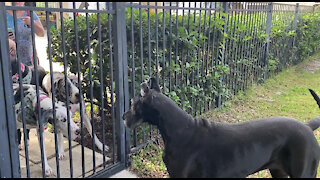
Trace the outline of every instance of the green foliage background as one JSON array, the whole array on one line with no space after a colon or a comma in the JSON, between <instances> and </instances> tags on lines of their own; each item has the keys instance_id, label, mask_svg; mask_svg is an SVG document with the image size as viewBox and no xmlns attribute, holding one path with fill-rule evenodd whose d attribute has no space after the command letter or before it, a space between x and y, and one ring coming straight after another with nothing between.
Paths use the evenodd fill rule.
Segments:
<instances>
[{"instance_id":1,"label":"green foliage background","mask_svg":"<svg viewBox=\"0 0 320 180\"><path fill-rule=\"evenodd\" d=\"M147 78L153 76L158 78L163 92L176 102L183 109L196 115L216 106L216 97L221 96L223 102L232 94L244 89L254 82L262 82L265 76L280 72L282 68L299 62L306 57L311 55L318 47L320 40L319 28L320 20L318 13L299 13L296 32L293 28L294 12L288 12L284 13L274 12L272 18L272 27L270 35L270 51L265 62L266 28L267 11L247 14L231 12L227 14L220 11L197 11L178 16L174 14L175 10L156 13L132 8L126 8L126 19L128 74L130 98L135 92L139 92L139 84ZM88 15L89 32L87 32L87 25L86 16L82 15L77 17L79 47L80 71L83 77L82 85L86 99L90 97L90 77L93 83L93 98L98 105L102 102L100 98L100 86L103 81L104 97L108 97L110 104L110 96L115 86L111 79L114 74L113 64L117 60L111 57L113 52L112 47L115 42L112 33L112 15L100 13L101 41L101 53L99 48L98 19L97 13ZM76 74L77 70L75 32L73 19L69 18L64 20L64 31L66 43L66 58L71 72ZM61 34L61 28L51 30L53 59L57 62L63 62ZM99 80L101 71L103 70L103 80ZM223 52L225 57L223 63L221 58ZM92 77L90 73L90 62L92 69ZM100 52L101 54L102 68L100 64ZM88 52L90 48L90 59Z\"/></svg>"}]
</instances>

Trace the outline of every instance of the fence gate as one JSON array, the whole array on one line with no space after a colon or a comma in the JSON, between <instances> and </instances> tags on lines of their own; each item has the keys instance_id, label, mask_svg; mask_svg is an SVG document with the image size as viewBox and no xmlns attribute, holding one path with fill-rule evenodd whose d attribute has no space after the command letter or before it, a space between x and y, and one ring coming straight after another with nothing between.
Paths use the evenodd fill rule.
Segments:
<instances>
[{"instance_id":1,"label":"fence gate","mask_svg":"<svg viewBox=\"0 0 320 180\"><path fill-rule=\"evenodd\" d=\"M125 8L124 3L91 3L60 2L56 7L49 6L47 1L36 6L22 6L17 3L8 3L0 2L0 9L0 84L0 109L4 112L0 114L0 140L2 144L0 148L0 177L46 177L45 156L48 160L48 163L52 170L50 177L107 177L125 168L126 161L125 148L125 127L121 116L128 107L128 97L125 97L127 87L125 86L126 58ZM36 71L29 70L36 79L41 78L39 67L43 66L51 82L52 97L48 100L54 109L63 105L70 108L64 108L67 114L65 118L66 127L61 126L56 110L49 115L42 109L33 104L34 119L43 119L52 116L56 119L49 123L48 132L40 128L40 145L38 141L36 129L26 130L31 120L26 118L28 112L25 100L14 100L14 86L18 86L22 92L15 95L21 99L33 95L21 87L25 85L20 81L12 81L13 69L12 62L22 63L23 54L19 50L23 44L20 28L21 18L26 15L30 17L32 25L24 25L30 36L29 41L33 56L32 60L36 63L35 57L39 58L39 64L35 63L31 65ZM74 84L79 91L79 102L86 102L78 104L80 111L71 117L71 98L74 88L71 84L66 85L73 76ZM35 97L33 102L42 106L40 96L43 90L42 83L31 81ZM44 37L36 37L35 20L40 16L46 19L41 23L45 28ZM15 57L10 56L8 38L12 37L16 44L17 52ZM71 141L71 133L77 133L70 128L73 122L81 129L80 137ZM17 121L22 122L21 141L22 149L18 150L17 135ZM69 81L61 86L53 82L57 77L53 72L62 72L64 82ZM64 158L59 159L59 139L63 138ZM14 108L17 103L21 103L21 116L16 117ZM59 101L56 89L70 95ZM25 69L19 67L15 75L22 80ZM86 117L91 122L92 128L85 123ZM43 121L38 121L37 127L41 127ZM25 15L18 14L19 11L25 11ZM9 25L7 21L9 16L12 21ZM67 129L67 134L58 133ZM90 132L98 138L90 137ZM102 145L107 145L110 150L104 151L107 147ZM40 54L45 51L45 57Z\"/></svg>"}]
</instances>

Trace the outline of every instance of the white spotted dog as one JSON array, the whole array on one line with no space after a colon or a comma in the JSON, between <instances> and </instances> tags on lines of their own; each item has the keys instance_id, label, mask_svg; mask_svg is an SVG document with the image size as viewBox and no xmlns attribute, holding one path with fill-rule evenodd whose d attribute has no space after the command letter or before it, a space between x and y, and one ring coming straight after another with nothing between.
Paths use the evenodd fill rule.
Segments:
<instances>
[{"instance_id":1,"label":"white spotted dog","mask_svg":"<svg viewBox=\"0 0 320 180\"><path fill-rule=\"evenodd\" d=\"M76 76L68 76L67 79L67 83L65 83L65 76L63 73L59 72L53 72L54 90L54 94L56 101L57 102L62 105L65 106L66 96L67 98L65 86L67 85L68 87L69 95L69 109L72 113L73 114L76 112L80 112L80 96L78 87L78 80ZM85 104L83 100L82 103L82 109L84 120L84 124L88 131L91 136L95 138L95 143L99 150L103 151L103 145L96 135L92 136L92 126L90 122L90 120L87 114L86 115ZM51 84L51 77L49 72L44 78L42 82L42 86L45 91L47 92L50 97L52 97ZM104 147L106 152L107 150L108 152L109 148L106 144Z\"/></svg>"},{"instance_id":2,"label":"white spotted dog","mask_svg":"<svg viewBox=\"0 0 320 180\"><path fill-rule=\"evenodd\" d=\"M36 128L38 133L39 146L40 144L40 133L38 123L41 122L43 127L39 127L46 130L48 123L53 124L53 110L52 99L48 97L46 93L40 88L39 89L40 106L37 102L36 86L28 84L23 84L21 89L18 83L14 83L13 85L15 106L14 104L17 125L17 129L22 128L23 122L22 124L21 103L22 99L20 93L23 88L23 97L25 113L24 114L27 129ZM56 117L55 121L58 135L58 153L60 161L65 158L63 143L63 135L68 137L67 111L65 107L62 106L55 102L55 111ZM73 140L78 137L80 133L80 129L74 122L71 116L69 117L70 121L71 139ZM45 170L45 176L50 176L54 174L51 168L48 163L47 158L45 151L45 143L43 143L44 156ZM40 121L38 118L38 108L40 108L41 116ZM45 138L44 133L42 133L44 140Z\"/></svg>"},{"instance_id":3,"label":"white spotted dog","mask_svg":"<svg viewBox=\"0 0 320 180\"><path fill-rule=\"evenodd\" d=\"M36 77L35 73L34 68L33 66L28 66L23 63L20 63L20 66L16 59L15 59L11 61L12 79L13 83L19 83L19 69L20 67L22 78L22 83L25 84L31 84L36 85ZM39 66L38 67L38 71L39 85L41 85L43 79L46 74L46 73L43 67ZM16 137L18 138L19 150L21 150L22 149L21 144L21 132L19 128L17 131L18 136ZM29 129L27 129L27 136L29 140Z\"/></svg>"}]
</instances>

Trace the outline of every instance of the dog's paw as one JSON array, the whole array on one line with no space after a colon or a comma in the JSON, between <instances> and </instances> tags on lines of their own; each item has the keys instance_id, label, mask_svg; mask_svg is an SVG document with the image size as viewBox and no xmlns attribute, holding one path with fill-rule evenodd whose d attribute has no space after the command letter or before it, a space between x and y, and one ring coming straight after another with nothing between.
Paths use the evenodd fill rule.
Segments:
<instances>
[{"instance_id":1,"label":"dog's paw","mask_svg":"<svg viewBox=\"0 0 320 180\"><path fill-rule=\"evenodd\" d=\"M64 153L59 153L59 160L64 160L65 158L65 153L63 152Z\"/></svg>"},{"instance_id":2,"label":"dog's paw","mask_svg":"<svg viewBox=\"0 0 320 180\"><path fill-rule=\"evenodd\" d=\"M45 170L45 174L48 178L48 176L52 176L53 175L53 171L52 171L51 167L48 166L48 168L47 166Z\"/></svg>"},{"instance_id":3,"label":"dog's paw","mask_svg":"<svg viewBox=\"0 0 320 180\"><path fill-rule=\"evenodd\" d=\"M23 149L23 147L20 143L18 146L19 151Z\"/></svg>"},{"instance_id":4,"label":"dog's paw","mask_svg":"<svg viewBox=\"0 0 320 180\"><path fill-rule=\"evenodd\" d=\"M106 144L105 147L105 152L109 151L109 148Z\"/></svg>"}]
</instances>

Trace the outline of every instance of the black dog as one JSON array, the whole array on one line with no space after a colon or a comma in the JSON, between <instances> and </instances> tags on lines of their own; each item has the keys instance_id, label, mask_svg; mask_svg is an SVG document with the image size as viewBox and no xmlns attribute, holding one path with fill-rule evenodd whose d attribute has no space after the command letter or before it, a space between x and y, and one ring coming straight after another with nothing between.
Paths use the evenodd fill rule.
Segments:
<instances>
[{"instance_id":1,"label":"black dog","mask_svg":"<svg viewBox=\"0 0 320 180\"><path fill-rule=\"evenodd\" d=\"M320 154L320 149L317 141L312 131L319 127L319 118L312 120L305 124L295 119L284 117L267 118L258 120L254 120L238 124L218 123L204 119L197 119L188 114L176 105L172 100L161 93L159 86L155 79L151 78L151 89L146 82L141 84L141 94L132 99L131 109L124 113L123 118L127 127L132 128L136 127L140 122L147 122L158 127L162 136L165 146L163 160L166 165L170 177L244 177L264 169L268 169L273 177L316 177Z\"/></svg>"}]
</instances>

